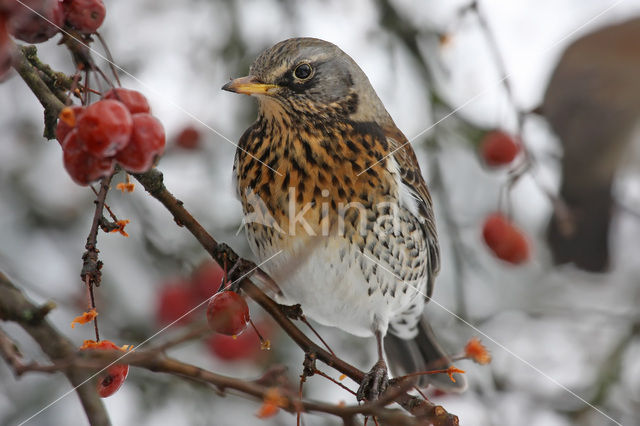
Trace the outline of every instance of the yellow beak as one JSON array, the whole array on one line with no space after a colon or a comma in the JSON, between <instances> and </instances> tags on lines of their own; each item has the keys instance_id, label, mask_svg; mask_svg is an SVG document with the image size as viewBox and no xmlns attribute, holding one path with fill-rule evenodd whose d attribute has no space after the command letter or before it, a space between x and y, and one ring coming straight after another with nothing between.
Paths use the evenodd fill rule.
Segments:
<instances>
[{"instance_id":1,"label":"yellow beak","mask_svg":"<svg viewBox=\"0 0 640 426\"><path fill-rule=\"evenodd\" d=\"M269 95L271 90L277 88L278 86L274 84L268 84L260 82L255 76L247 76L232 80L223 86L221 90L224 90L241 94L252 95Z\"/></svg>"}]
</instances>

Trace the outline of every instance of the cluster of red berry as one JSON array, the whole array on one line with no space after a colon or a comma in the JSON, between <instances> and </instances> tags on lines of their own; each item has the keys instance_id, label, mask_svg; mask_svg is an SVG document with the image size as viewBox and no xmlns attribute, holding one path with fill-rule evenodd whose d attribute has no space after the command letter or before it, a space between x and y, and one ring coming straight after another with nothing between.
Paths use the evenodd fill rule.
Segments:
<instances>
[{"instance_id":1,"label":"cluster of red berry","mask_svg":"<svg viewBox=\"0 0 640 426\"><path fill-rule=\"evenodd\" d=\"M15 0L0 0L0 78L7 72L11 64L13 46L8 36L10 34L17 39L30 43L40 43L49 39L59 32L61 28L67 31L76 31L83 34L90 34L95 32L103 22L106 14L106 9L102 0L23 0L19 2Z\"/></svg>"},{"instance_id":2,"label":"cluster of red berry","mask_svg":"<svg viewBox=\"0 0 640 426\"><path fill-rule=\"evenodd\" d=\"M9 22L8 27L9 33L18 39L30 43L38 43L46 41L59 32L61 28L75 30L81 33L90 34L95 32L102 24L106 14L106 10L102 0L23 0L19 2L14 0L0 0L0 11Z\"/></svg>"},{"instance_id":3,"label":"cluster of red berry","mask_svg":"<svg viewBox=\"0 0 640 426\"><path fill-rule=\"evenodd\" d=\"M56 130L56 138L62 144L64 166L74 181L83 186L113 172L116 162L126 170L133 173L142 173L151 168L156 157L163 153L165 145L165 134L162 124L151 114L149 105L145 97L140 92L118 88L111 90L104 95L103 99L88 106L74 106L63 109Z\"/></svg>"},{"instance_id":4,"label":"cluster of red berry","mask_svg":"<svg viewBox=\"0 0 640 426\"><path fill-rule=\"evenodd\" d=\"M250 318L248 306L244 298L233 291L218 291L225 277L224 271L217 263L208 261L199 266L189 278L177 278L165 284L162 289L157 300L156 317L161 325L175 323L185 325L194 320L201 311L193 309L207 299L211 298L208 305L206 314L209 325L216 332L208 339L207 344L212 354L219 358L227 360L254 359L262 352L258 337L255 332L245 332ZM264 336L270 334L271 326L265 322L260 322L256 325Z\"/></svg>"},{"instance_id":5,"label":"cluster of red berry","mask_svg":"<svg viewBox=\"0 0 640 426\"><path fill-rule=\"evenodd\" d=\"M513 264L519 264L526 261L529 257L529 244L523 232L517 227L503 214L497 212L489 215L485 221L483 228L483 239L496 257ZM501 131L493 131L486 134L480 143L480 152L486 164L491 167L499 167L511 164L521 150L521 144L510 135Z\"/></svg>"}]
</instances>

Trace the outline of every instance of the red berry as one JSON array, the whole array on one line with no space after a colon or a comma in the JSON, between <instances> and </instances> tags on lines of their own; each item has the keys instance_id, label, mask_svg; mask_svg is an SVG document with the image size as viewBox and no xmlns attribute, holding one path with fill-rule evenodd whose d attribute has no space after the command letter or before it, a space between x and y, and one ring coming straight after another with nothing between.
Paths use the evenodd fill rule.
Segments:
<instances>
[{"instance_id":1,"label":"red berry","mask_svg":"<svg viewBox=\"0 0 640 426\"><path fill-rule=\"evenodd\" d=\"M116 159L125 170L134 173L140 173L145 172L151 168L155 157L163 153L165 145L165 133L162 124L154 117L147 113L133 114L133 129L130 140L126 147L117 153Z\"/></svg>"},{"instance_id":2,"label":"red berry","mask_svg":"<svg viewBox=\"0 0 640 426\"><path fill-rule=\"evenodd\" d=\"M59 27L63 24L63 9L58 0L21 0L23 4L16 2L10 7L9 32L17 39L30 43L38 43L43 42L51 38L59 31Z\"/></svg>"},{"instance_id":3,"label":"red berry","mask_svg":"<svg viewBox=\"0 0 640 426\"><path fill-rule=\"evenodd\" d=\"M149 103L144 95L138 91L121 88L116 88L108 91L104 96L105 99L113 99L122 102L128 109L131 114L142 113L150 113L150 108Z\"/></svg>"},{"instance_id":4,"label":"red berry","mask_svg":"<svg viewBox=\"0 0 640 426\"><path fill-rule=\"evenodd\" d=\"M79 137L85 144L87 151L96 156L104 157L115 155L117 151L123 149L129 141L133 128L133 121L131 115L123 103L113 100L101 100L88 106L85 110L78 118L76 123Z\"/></svg>"},{"instance_id":5,"label":"red berry","mask_svg":"<svg viewBox=\"0 0 640 426\"><path fill-rule=\"evenodd\" d=\"M514 264L519 264L527 260L529 256L529 245L522 231L516 227L505 217L499 213L494 213L489 215L484 224L483 231L483 236L486 243L497 257L507 262Z\"/></svg>"},{"instance_id":6,"label":"red berry","mask_svg":"<svg viewBox=\"0 0 640 426\"><path fill-rule=\"evenodd\" d=\"M56 139L62 144L68 133L75 128L77 120L79 116L84 110L83 106L74 105L70 107L66 107L61 113L59 117L56 129Z\"/></svg>"},{"instance_id":7,"label":"red berry","mask_svg":"<svg viewBox=\"0 0 640 426\"><path fill-rule=\"evenodd\" d=\"M179 324L183 325L188 323L192 316L187 314L197 305L198 301L194 300L193 294L190 288L190 282L180 279L171 283L163 288L157 301L156 312L156 317L159 324L163 325L172 324L175 320Z\"/></svg>"},{"instance_id":8,"label":"red berry","mask_svg":"<svg viewBox=\"0 0 640 426\"><path fill-rule=\"evenodd\" d=\"M207 341L207 345L211 353L218 358L229 361L245 359L254 359L260 355L261 351L259 339L255 332L249 331L235 338L222 334L213 334Z\"/></svg>"},{"instance_id":9,"label":"red berry","mask_svg":"<svg viewBox=\"0 0 640 426\"><path fill-rule=\"evenodd\" d=\"M222 283L224 276L224 271L215 261L205 261L193 272L192 281L194 292L199 299L202 300L208 299L218 292Z\"/></svg>"},{"instance_id":10,"label":"red berry","mask_svg":"<svg viewBox=\"0 0 640 426\"><path fill-rule=\"evenodd\" d=\"M98 379L97 390L100 397L105 398L114 394L123 384L128 374L129 366L125 364L119 364L117 365L111 365L105 372L101 373ZM112 342L107 340L102 340L98 342L86 341L81 349L110 350L123 350Z\"/></svg>"},{"instance_id":11,"label":"red berry","mask_svg":"<svg viewBox=\"0 0 640 426\"><path fill-rule=\"evenodd\" d=\"M106 9L102 0L64 0L62 4L64 9L65 19L68 25L83 33L94 33L100 27L104 20L106 13Z\"/></svg>"},{"instance_id":12,"label":"red berry","mask_svg":"<svg viewBox=\"0 0 640 426\"><path fill-rule=\"evenodd\" d=\"M64 165L71 178L78 184L83 186L112 173L114 169L114 162L113 158L102 158L94 156L87 152L84 145L78 136L78 131L74 128L65 138L62 144Z\"/></svg>"},{"instance_id":13,"label":"red berry","mask_svg":"<svg viewBox=\"0 0 640 426\"><path fill-rule=\"evenodd\" d=\"M511 163L520 151L520 144L516 142L512 136L500 131L494 131L487 133L481 142L481 149L482 155L487 165L492 166L498 166Z\"/></svg>"},{"instance_id":14,"label":"red berry","mask_svg":"<svg viewBox=\"0 0 640 426\"><path fill-rule=\"evenodd\" d=\"M98 392L101 398L105 398L114 394L123 384L128 374L129 369L129 365L111 365L106 371L106 373L98 378Z\"/></svg>"},{"instance_id":15,"label":"red berry","mask_svg":"<svg viewBox=\"0 0 640 426\"><path fill-rule=\"evenodd\" d=\"M190 150L198 148L200 142L201 136L199 131L195 127L191 126L188 126L183 128L176 138L176 143L179 147Z\"/></svg>"},{"instance_id":16,"label":"red berry","mask_svg":"<svg viewBox=\"0 0 640 426\"><path fill-rule=\"evenodd\" d=\"M208 305L207 310L207 319L210 327L215 331L219 333L233 336L241 334L246 328L249 321L249 313L248 306L244 298L238 294L232 291L223 291L213 296Z\"/></svg>"}]
</instances>

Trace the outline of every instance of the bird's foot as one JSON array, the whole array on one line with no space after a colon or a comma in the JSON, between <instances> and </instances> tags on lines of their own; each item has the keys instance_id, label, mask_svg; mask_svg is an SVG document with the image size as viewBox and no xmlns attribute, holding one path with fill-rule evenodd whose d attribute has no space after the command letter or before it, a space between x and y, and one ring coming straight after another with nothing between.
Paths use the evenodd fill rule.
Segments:
<instances>
[{"instance_id":1,"label":"bird's foot","mask_svg":"<svg viewBox=\"0 0 640 426\"><path fill-rule=\"evenodd\" d=\"M383 360L379 360L365 376L362 381L357 393L357 400L360 401L366 400L371 401L377 400L382 395L389 385L388 373L386 364Z\"/></svg>"}]
</instances>

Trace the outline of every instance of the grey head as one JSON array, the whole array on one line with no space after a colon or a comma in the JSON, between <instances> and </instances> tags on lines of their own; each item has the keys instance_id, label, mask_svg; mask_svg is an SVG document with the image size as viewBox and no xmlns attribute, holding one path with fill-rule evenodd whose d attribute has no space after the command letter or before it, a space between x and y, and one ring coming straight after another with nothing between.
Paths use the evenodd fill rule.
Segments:
<instances>
[{"instance_id":1,"label":"grey head","mask_svg":"<svg viewBox=\"0 0 640 426\"><path fill-rule=\"evenodd\" d=\"M233 80L224 86L223 90L258 96L261 113L279 107L290 113L302 111L309 113L324 113L327 107L334 106L350 99L355 101L345 112L350 120L365 122L372 121L384 126L394 124L363 71L352 58L332 43L317 38L292 38L280 42L263 52L253 63L248 76Z\"/></svg>"}]
</instances>

